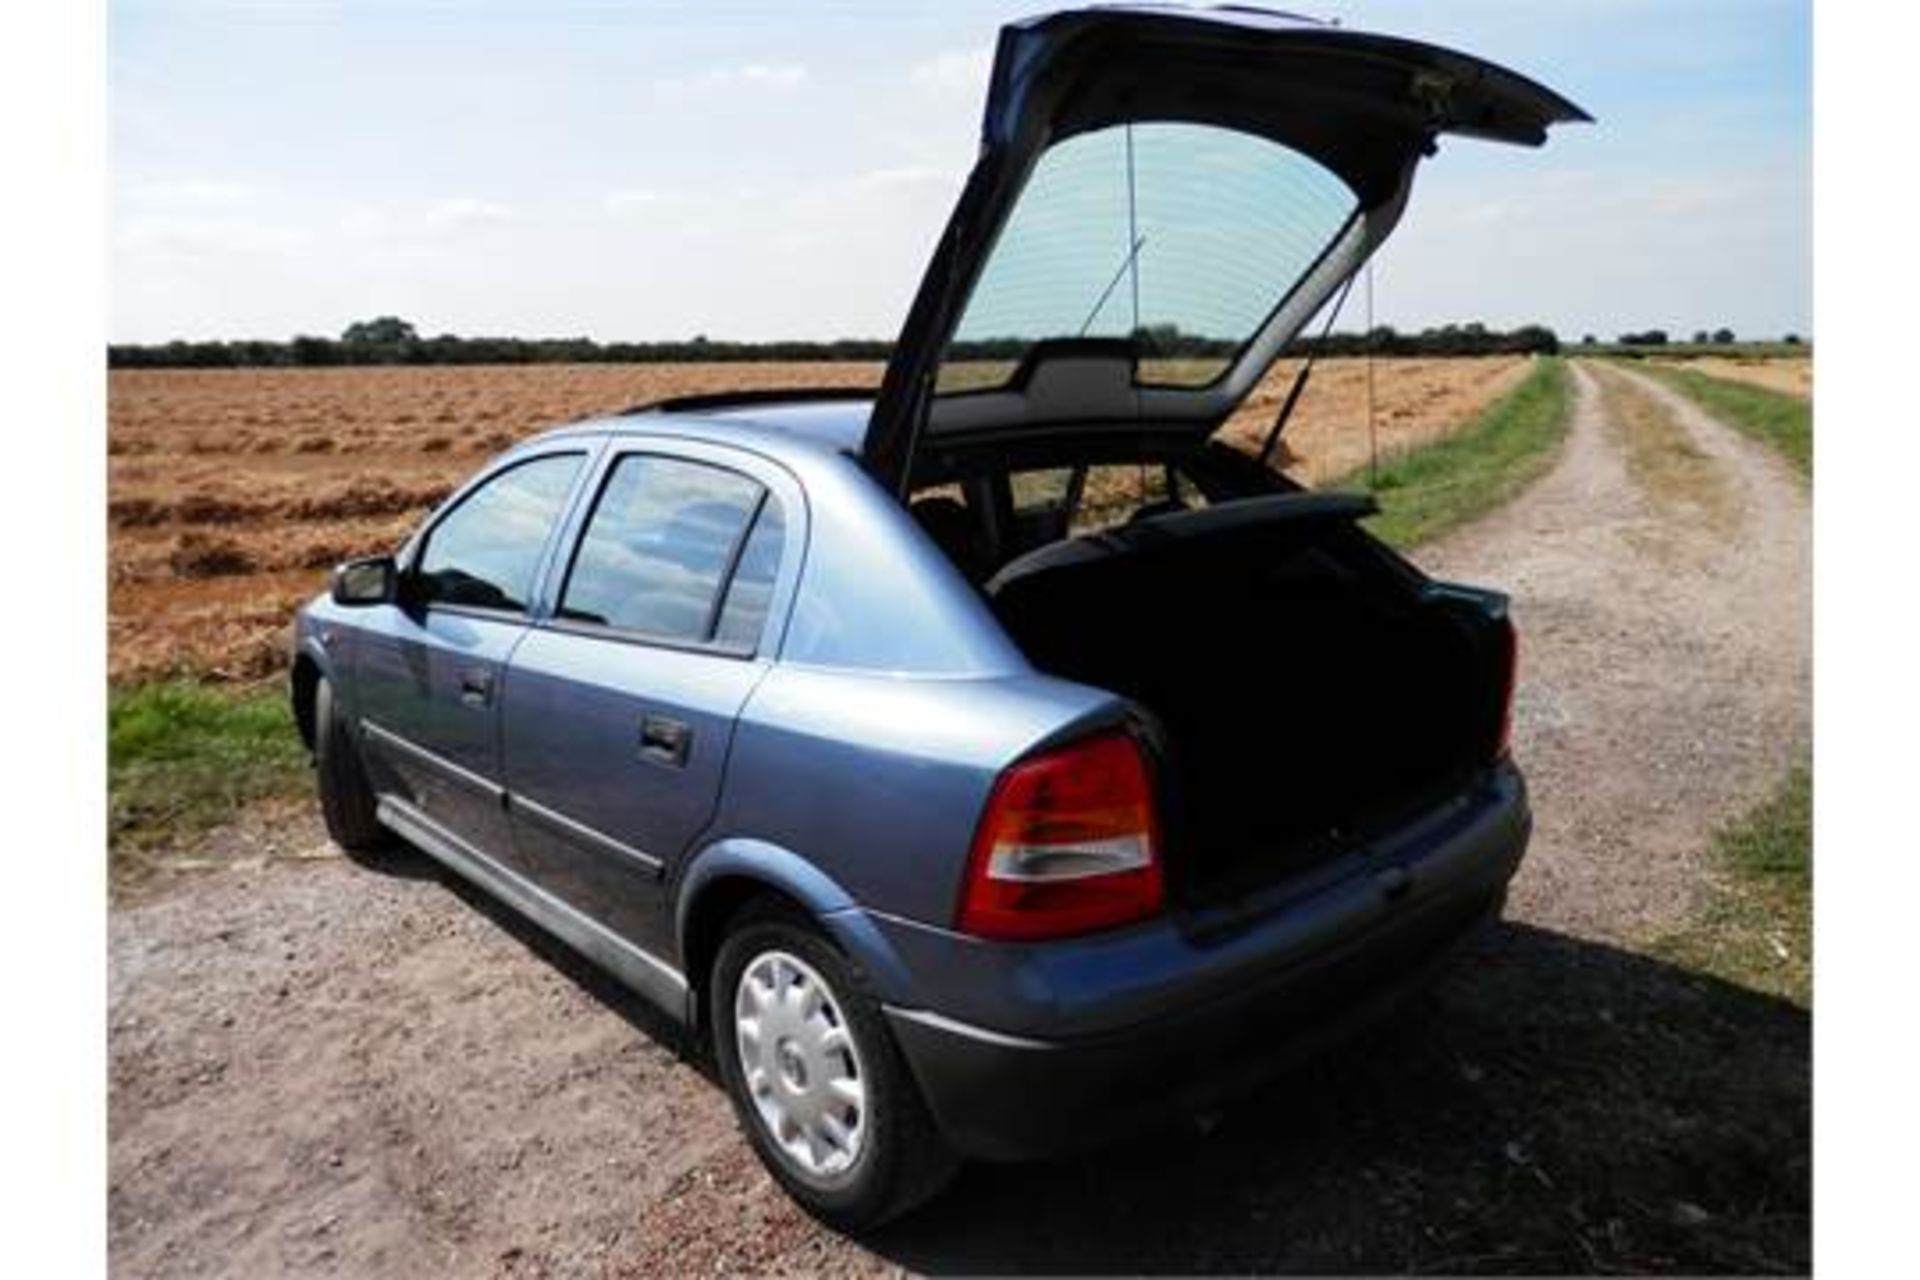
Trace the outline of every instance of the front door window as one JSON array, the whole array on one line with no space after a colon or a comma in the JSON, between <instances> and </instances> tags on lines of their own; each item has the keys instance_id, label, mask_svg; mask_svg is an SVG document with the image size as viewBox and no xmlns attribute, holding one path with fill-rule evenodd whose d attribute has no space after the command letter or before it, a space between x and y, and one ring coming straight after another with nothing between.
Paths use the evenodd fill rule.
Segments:
<instances>
[{"instance_id":1,"label":"front door window","mask_svg":"<svg viewBox=\"0 0 1920 1280\"><path fill-rule=\"evenodd\" d=\"M422 601L525 613L542 553L584 458L580 453L568 453L537 458L507 469L471 492L432 528L417 560L415 572Z\"/></svg>"}]
</instances>

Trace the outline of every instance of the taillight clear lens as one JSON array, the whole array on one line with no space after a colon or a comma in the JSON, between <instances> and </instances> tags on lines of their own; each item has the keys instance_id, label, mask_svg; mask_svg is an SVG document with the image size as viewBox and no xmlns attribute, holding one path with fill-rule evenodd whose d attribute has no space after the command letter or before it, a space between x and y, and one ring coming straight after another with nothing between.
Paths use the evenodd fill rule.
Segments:
<instances>
[{"instance_id":1,"label":"taillight clear lens","mask_svg":"<svg viewBox=\"0 0 1920 1280\"><path fill-rule=\"evenodd\" d=\"M1000 939L1056 938L1120 925L1159 911L1163 897L1160 838L1147 762L1133 736L1112 731L1018 763L998 780L973 842L957 923L964 932Z\"/></svg>"}]
</instances>

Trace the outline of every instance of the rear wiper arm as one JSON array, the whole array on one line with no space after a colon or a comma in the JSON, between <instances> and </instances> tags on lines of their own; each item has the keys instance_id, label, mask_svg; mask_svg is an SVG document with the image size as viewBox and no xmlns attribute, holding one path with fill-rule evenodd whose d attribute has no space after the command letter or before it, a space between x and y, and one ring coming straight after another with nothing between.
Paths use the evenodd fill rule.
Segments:
<instances>
[{"instance_id":1,"label":"rear wiper arm","mask_svg":"<svg viewBox=\"0 0 1920 1280\"><path fill-rule=\"evenodd\" d=\"M1135 239L1112 278L1100 294L1079 330L1076 336L1085 336L1086 332L1114 290L1135 262L1148 237L1143 233Z\"/></svg>"}]
</instances>

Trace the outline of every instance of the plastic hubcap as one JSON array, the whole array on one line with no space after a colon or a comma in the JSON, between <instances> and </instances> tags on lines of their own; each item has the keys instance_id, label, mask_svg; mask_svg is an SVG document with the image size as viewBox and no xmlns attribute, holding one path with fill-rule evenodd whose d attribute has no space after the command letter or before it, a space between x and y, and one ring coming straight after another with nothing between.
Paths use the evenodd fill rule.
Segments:
<instances>
[{"instance_id":1,"label":"plastic hubcap","mask_svg":"<svg viewBox=\"0 0 1920 1280\"><path fill-rule=\"evenodd\" d=\"M798 1093L805 1091L807 1078L806 1064L800 1051L790 1038L783 1038L778 1045L777 1052L782 1082L792 1091Z\"/></svg>"},{"instance_id":2,"label":"plastic hubcap","mask_svg":"<svg viewBox=\"0 0 1920 1280\"><path fill-rule=\"evenodd\" d=\"M828 1184L847 1174L862 1153L867 1131L865 1076L858 1049L834 993L816 970L789 952L769 951L755 955L741 974L735 995L736 1049L756 1117L792 1171L809 1182Z\"/></svg>"}]
</instances>

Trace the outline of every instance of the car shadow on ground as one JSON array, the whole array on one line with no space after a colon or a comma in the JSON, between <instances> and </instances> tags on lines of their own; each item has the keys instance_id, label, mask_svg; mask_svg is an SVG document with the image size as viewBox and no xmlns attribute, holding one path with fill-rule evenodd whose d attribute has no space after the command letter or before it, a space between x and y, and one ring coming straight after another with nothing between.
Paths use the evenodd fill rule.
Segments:
<instances>
[{"instance_id":1,"label":"car shadow on ground","mask_svg":"<svg viewBox=\"0 0 1920 1280\"><path fill-rule=\"evenodd\" d=\"M901 1266L925 1272L1412 1272L1803 1271L1810 1267L1810 1014L1792 1005L1621 950L1508 923L1479 938L1438 987L1368 1034L1288 1074L1216 1117L1208 1133L1193 1125L1050 1166L970 1167L947 1197L864 1242Z\"/></svg>"},{"instance_id":2,"label":"car shadow on ground","mask_svg":"<svg viewBox=\"0 0 1920 1280\"><path fill-rule=\"evenodd\" d=\"M1624 950L1506 922L1478 937L1438 985L1368 1033L1286 1074L1204 1122L1185 1122L1066 1161L1024 1166L971 1165L941 1199L859 1242L899 1266L926 1273L1353 1272L1805 1272L1811 1265L1811 1016L1803 1008ZM448 873L442 882L626 1021L712 1078L710 1063L678 1025L543 931ZM388 873L437 875L432 865L400 856Z\"/></svg>"},{"instance_id":3,"label":"car shadow on ground","mask_svg":"<svg viewBox=\"0 0 1920 1280\"><path fill-rule=\"evenodd\" d=\"M672 1051L720 1088L719 1077L708 1056L685 1027L587 958L506 904L424 854L401 844L371 855L356 855L355 860L368 870L399 878L437 881L470 908L483 915L599 1003L659 1045Z\"/></svg>"}]
</instances>

